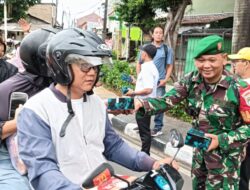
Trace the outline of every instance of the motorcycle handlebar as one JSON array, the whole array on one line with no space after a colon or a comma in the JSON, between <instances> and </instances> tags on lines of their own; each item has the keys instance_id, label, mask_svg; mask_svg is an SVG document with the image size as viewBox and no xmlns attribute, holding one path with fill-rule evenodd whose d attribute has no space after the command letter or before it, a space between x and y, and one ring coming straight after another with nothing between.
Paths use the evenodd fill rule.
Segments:
<instances>
[{"instance_id":1,"label":"motorcycle handlebar","mask_svg":"<svg viewBox=\"0 0 250 190\"><path fill-rule=\"evenodd\" d=\"M152 170L147 173L147 174L143 176L138 178L130 184L127 180L121 177L114 174L114 170L111 165L107 163L103 163L90 175L82 185L82 187L87 189L95 187L100 185L107 181L113 177L125 182L128 186L126 188L122 188L122 190L138 190L142 189L147 190L163 190L167 189L172 190L172 189L177 190L181 190L184 183L184 181L182 177L178 171L174 168L171 166L167 164L161 166L160 169L156 170Z\"/></svg>"}]
</instances>

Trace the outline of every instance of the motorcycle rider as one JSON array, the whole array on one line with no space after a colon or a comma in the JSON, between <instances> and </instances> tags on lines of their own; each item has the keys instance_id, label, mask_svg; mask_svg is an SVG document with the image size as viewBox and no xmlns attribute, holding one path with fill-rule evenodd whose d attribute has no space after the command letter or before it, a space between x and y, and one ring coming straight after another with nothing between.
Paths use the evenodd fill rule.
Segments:
<instances>
[{"instance_id":1,"label":"motorcycle rider","mask_svg":"<svg viewBox=\"0 0 250 190\"><path fill-rule=\"evenodd\" d=\"M147 171L158 168L160 164L170 162L168 158L158 161L156 161L143 152L140 152L130 147L117 135L113 129L107 114L106 107L103 101L93 93L92 89L98 80L100 66L104 63L105 59L111 57L111 52L100 38L94 33L73 28L71 29L66 29L56 34L49 43L47 49L47 62L53 77L55 83L41 92L29 99L20 113L18 120L18 130L20 154L22 159L28 168L28 175L31 183L35 190L41 190L47 189L76 190L82 189L81 184L92 171L99 165L107 160L113 161L133 170L140 171Z\"/></svg>"},{"instance_id":2,"label":"motorcycle rider","mask_svg":"<svg viewBox=\"0 0 250 190\"><path fill-rule=\"evenodd\" d=\"M32 96L43 89L49 85L50 78L48 74L48 70L45 61L45 52L47 43L51 36L55 34L58 31L55 29L40 29L33 32L26 36L23 40L20 47L20 56L23 64L26 70L22 73L18 73L0 84L0 140L0 189L16 190L17 189L23 190L30 189L30 186L27 180L26 176L21 176L14 168L11 163L10 155L6 146L5 139L12 135L12 134L16 133L16 117L10 121L9 117L10 103L10 99L12 92L22 92L27 93L30 98Z\"/></svg>"}]
</instances>

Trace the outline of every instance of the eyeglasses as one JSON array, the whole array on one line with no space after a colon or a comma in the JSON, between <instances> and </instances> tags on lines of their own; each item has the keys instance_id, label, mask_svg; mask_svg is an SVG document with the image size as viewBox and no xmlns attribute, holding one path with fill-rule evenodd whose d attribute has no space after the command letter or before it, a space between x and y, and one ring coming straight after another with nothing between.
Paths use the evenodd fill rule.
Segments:
<instances>
[{"instance_id":1,"label":"eyeglasses","mask_svg":"<svg viewBox=\"0 0 250 190\"><path fill-rule=\"evenodd\" d=\"M84 62L85 63L81 63L77 64L79 67L81 71L86 73L90 71L92 68L95 72L96 73L97 73L99 69L99 66L92 66L91 64Z\"/></svg>"},{"instance_id":2,"label":"eyeglasses","mask_svg":"<svg viewBox=\"0 0 250 190\"><path fill-rule=\"evenodd\" d=\"M232 63L233 66L237 65L238 63L242 63L247 62L247 60L241 59L236 59L238 60L233 60Z\"/></svg>"}]
</instances>

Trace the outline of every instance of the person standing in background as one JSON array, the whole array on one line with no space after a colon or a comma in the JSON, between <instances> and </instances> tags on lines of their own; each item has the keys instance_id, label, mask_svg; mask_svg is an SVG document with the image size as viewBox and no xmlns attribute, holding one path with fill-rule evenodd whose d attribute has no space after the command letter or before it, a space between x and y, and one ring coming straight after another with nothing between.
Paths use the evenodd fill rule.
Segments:
<instances>
[{"instance_id":1,"label":"person standing in background","mask_svg":"<svg viewBox=\"0 0 250 190\"><path fill-rule=\"evenodd\" d=\"M247 112L249 112L250 110L250 106L249 102L250 94L249 96L250 90L250 47L246 47L239 50L238 54L228 55L229 59L231 59L233 67L234 73L241 78L239 83L243 82L244 84L245 82L245 88L239 87L240 94L240 98L241 102L242 100L246 103L244 107L244 103L241 105L242 109L240 108L242 115L243 120L247 123L250 124L250 119ZM250 166L250 143L248 142L246 151L246 155L245 160L241 163L240 180L239 189L242 190L248 190L249 188L249 182L250 174L249 170Z\"/></svg>"},{"instance_id":2,"label":"person standing in background","mask_svg":"<svg viewBox=\"0 0 250 190\"><path fill-rule=\"evenodd\" d=\"M10 59L9 62L18 68L18 72L24 72L25 70L25 69L20 58L20 52L19 54L20 44L22 42L18 41L14 41L15 50L13 58Z\"/></svg>"},{"instance_id":3,"label":"person standing in background","mask_svg":"<svg viewBox=\"0 0 250 190\"><path fill-rule=\"evenodd\" d=\"M130 89L125 95L144 99L148 97L156 98L157 90L157 85L159 78L159 74L157 69L154 63L153 64L153 59L156 54L157 50L155 46L152 44L147 44L141 47L141 59L143 63L141 67L141 71L138 76L136 83L135 91L134 91ZM141 150L145 152L149 155L150 155L151 140L150 125L151 120L151 116L146 115L145 117L139 117L141 116L136 114L136 121L138 125L140 137L141 138L142 146Z\"/></svg>"},{"instance_id":4,"label":"person standing in background","mask_svg":"<svg viewBox=\"0 0 250 190\"><path fill-rule=\"evenodd\" d=\"M21 73L25 71L25 69L22 63L20 56L20 46L21 42L17 40L15 40L13 41L15 48L14 56L8 61L12 64L18 68L18 72L22 72ZM24 18L20 18L18 22L18 23L25 35L28 35L26 34L30 33L31 25L31 23L30 23L26 20Z\"/></svg>"},{"instance_id":5,"label":"person standing in background","mask_svg":"<svg viewBox=\"0 0 250 190\"><path fill-rule=\"evenodd\" d=\"M19 72L21 72L21 73L25 71L25 69L22 63L20 56L20 46L21 42L17 40L13 40L15 41L13 42L15 47L15 50L14 57L9 60L10 63L17 67ZM26 34L30 33L31 25L31 23L30 23L26 20L24 18L20 18L18 22L18 23L25 35L28 35Z\"/></svg>"},{"instance_id":6,"label":"person standing in background","mask_svg":"<svg viewBox=\"0 0 250 190\"><path fill-rule=\"evenodd\" d=\"M105 44L109 46L108 47L112 50L113 46L112 33L110 32L108 33L107 34L105 40Z\"/></svg>"},{"instance_id":7,"label":"person standing in background","mask_svg":"<svg viewBox=\"0 0 250 190\"><path fill-rule=\"evenodd\" d=\"M4 58L5 52L6 54L6 45L2 39L1 37L0 40L0 83L4 81L17 73L18 71L17 67L16 67L13 65L7 62Z\"/></svg>"},{"instance_id":8,"label":"person standing in background","mask_svg":"<svg viewBox=\"0 0 250 190\"><path fill-rule=\"evenodd\" d=\"M173 50L163 43L164 31L164 29L160 26L156 26L153 30L152 38L153 38L152 44L156 46L157 50L156 54L153 60L153 61L157 68L159 73L159 80L157 90L157 97L161 97L162 96L166 93L165 88L167 82L170 78L173 68ZM158 136L162 134L163 120L163 118L164 114L162 113L156 115L154 120L155 124L154 128L151 133L152 136ZM140 60L137 64L136 68L137 76L138 76L141 70L141 60L139 59Z\"/></svg>"}]
</instances>

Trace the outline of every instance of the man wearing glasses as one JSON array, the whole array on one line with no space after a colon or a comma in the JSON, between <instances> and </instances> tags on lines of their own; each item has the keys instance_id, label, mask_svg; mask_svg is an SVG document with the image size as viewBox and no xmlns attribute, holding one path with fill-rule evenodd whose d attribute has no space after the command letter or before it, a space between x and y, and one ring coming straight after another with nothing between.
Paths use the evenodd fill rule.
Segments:
<instances>
[{"instance_id":1,"label":"man wearing glasses","mask_svg":"<svg viewBox=\"0 0 250 190\"><path fill-rule=\"evenodd\" d=\"M111 52L99 37L94 33L77 29L67 29L60 32L52 38L48 45L46 53L48 65L52 76L56 84L52 84L50 87L28 100L20 114L18 121L18 130L20 154L22 159L27 166L29 179L34 189L39 190L51 189L70 190L80 190L83 182L94 169L108 160L113 161L133 170L142 171L146 171L158 168L161 163L169 163L171 159L156 161L143 152L135 150L128 146L114 131L108 118L105 104L98 96L94 95L92 90L98 79L100 69L99 68L104 62L106 58L111 57Z\"/></svg>"}]
</instances>

